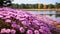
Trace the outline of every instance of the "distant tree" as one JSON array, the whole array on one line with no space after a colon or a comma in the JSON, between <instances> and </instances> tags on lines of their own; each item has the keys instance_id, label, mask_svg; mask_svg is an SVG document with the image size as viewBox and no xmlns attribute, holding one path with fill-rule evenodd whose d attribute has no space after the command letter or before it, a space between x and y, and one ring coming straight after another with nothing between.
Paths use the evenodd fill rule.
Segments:
<instances>
[{"instance_id":1,"label":"distant tree","mask_svg":"<svg viewBox=\"0 0 60 34\"><path fill-rule=\"evenodd\" d=\"M38 9L43 9L43 4L38 4Z\"/></svg>"},{"instance_id":2,"label":"distant tree","mask_svg":"<svg viewBox=\"0 0 60 34\"><path fill-rule=\"evenodd\" d=\"M43 9L43 4L40 4L40 8Z\"/></svg>"},{"instance_id":3,"label":"distant tree","mask_svg":"<svg viewBox=\"0 0 60 34\"><path fill-rule=\"evenodd\" d=\"M30 9L34 8L34 4L28 4L25 6L29 9Z\"/></svg>"},{"instance_id":4,"label":"distant tree","mask_svg":"<svg viewBox=\"0 0 60 34\"><path fill-rule=\"evenodd\" d=\"M26 4L26 9L30 8L29 7L29 4Z\"/></svg>"},{"instance_id":5,"label":"distant tree","mask_svg":"<svg viewBox=\"0 0 60 34\"><path fill-rule=\"evenodd\" d=\"M46 5L47 10L48 9L48 5Z\"/></svg>"},{"instance_id":6,"label":"distant tree","mask_svg":"<svg viewBox=\"0 0 60 34\"><path fill-rule=\"evenodd\" d=\"M38 4L33 4L33 8L36 9L38 9Z\"/></svg>"},{"instance_id":7,"label":"distant tree","mask_svg":"<svg viewBox=\"0 0 60 34\"><path fill-rule=\"evenodd\" d=\"M26 8L26 4L22 4L20 5L21 7L19 8Z\"/></svg>"},{"instance_id":8,"label":"distant tree","mask_svg":"<svg viewBox=\"0 0 60 34\"><path fill-rule=\"evenodd\" d=\"M45 10L47 7L45 3L43 7Z\"/></svg>"},{"instance_id":9,"label":"distant tree","mask_svg":"<svg viewBox=\"0 0 60 34\"><path fill-rule=\"evenodd\" d=\"M17 8L17 5L15 4L13 4L9 7L13 8Z\"/></svg>"},{"instance_id":10,"label":"distant tree","mask_svg":"<svg viewBox=\"0 0 60 34\"><path fill-rule=\"evenodd\" d=\"M19 4L16 4L16 8L19 8Z\"/></svg>"},{"instance_id":11,"label":"distant tree","mask_svg":"<svg viewBox=\"0 0 60 34\"><path fill-rule=\"evenodd\" d=\"M49 4L48 7L48 9L50 9L54 8L54 5L53 4Z\"/></svg>"},{"instance_id":12,"label":"distant tree","mask_svg":"<svg viewBox=\"0 0 60 34\"><path fill-rule=\"evenodd\" d=\"M56 1L55 8L60 8L60 3L57 3Z\"/></svg>"},{"instance_id":13,"label":"distant tree","mask_svg":"<svg viewBox=\"0 0 60 34\"><path fill-rule=\"evenodd\" d=\"M38 4L38 9L42 8L40 6L42 5Z\"/></svg>"}]
</instances>

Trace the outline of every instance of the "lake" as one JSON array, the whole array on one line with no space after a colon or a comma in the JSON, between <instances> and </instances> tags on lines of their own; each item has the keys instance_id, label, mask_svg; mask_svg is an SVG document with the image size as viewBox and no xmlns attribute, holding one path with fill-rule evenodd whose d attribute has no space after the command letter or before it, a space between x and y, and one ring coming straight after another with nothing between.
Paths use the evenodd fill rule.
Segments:
<instances>
[{"instance_id":1,"label":"lake","mask_svg":"<svg viewBox=\"0 0 60 34\"><path fill-rule=\"evenodd\" d=\"M60 20L60 11L39 11L41 10L34 11L36 10L32 11L34 10L30 11L31 10L27 11L33 14L37 14L38 15L39 14L44 15L45 13L46 17L49 17L54 19L59 20Z\"/></svg>"}]
</instances>

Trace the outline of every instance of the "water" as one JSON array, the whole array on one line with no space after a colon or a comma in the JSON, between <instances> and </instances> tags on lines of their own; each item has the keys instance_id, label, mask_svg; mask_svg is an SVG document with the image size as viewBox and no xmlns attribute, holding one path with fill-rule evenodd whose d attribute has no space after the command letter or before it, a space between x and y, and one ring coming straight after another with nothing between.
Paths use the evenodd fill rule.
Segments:
<instances>
[{"instance_id":1,"label":"water","mask_svg":"<svg viewBox=\"0 0 60 34\"><path fill-rule=\"evenodd\" d=\"M52 18L58 20L60 20L60 11L27 11L33 14L39 14L43 15L46 14L46 17Z\"/></svg>"}]
</instances>

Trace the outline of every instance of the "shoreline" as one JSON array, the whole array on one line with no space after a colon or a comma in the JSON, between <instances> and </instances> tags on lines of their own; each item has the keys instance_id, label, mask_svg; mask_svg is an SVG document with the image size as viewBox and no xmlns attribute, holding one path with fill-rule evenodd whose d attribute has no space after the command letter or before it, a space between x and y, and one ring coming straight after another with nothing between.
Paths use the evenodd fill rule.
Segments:
<instances>
[{"instance_id":1,"label":"shoreline","mask_svg":"<svg viewBox=\"0 0 60 34\"><path fill-rule=\"evenodd\" d=\"M60 9L21 9L19 10L31 11L60 11Z\"/></svg>"}]
</instances>

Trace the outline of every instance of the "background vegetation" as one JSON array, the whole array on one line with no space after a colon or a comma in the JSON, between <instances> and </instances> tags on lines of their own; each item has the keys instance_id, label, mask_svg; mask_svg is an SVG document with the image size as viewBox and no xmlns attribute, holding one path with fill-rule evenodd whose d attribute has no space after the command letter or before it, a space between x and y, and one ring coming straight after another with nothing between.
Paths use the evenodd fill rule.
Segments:
<instances>
[{"instance_id":1,"label":"background vegetation","mask_svg":"<svg viewBox=\"0 0 60 34\"><path fill-rule=\"evenodd\" d=\"M54 4L47 4L49 5L43 4L15 4L10 2L13 0L7 0L9 1L5 0L0 0L0 8L2 6L6 6L3 4L6 4L8 7L21 9L56 9L60 8L60 3L55 2L57 3L53 5ZM7 3L11 3L9 4L7 5ZM7 2L4 2L5 1ZM10 7L10 5L11 5L11 6Z\"/></svg>"},{"instance_id":2,"label":"background vegetation","mask_svg":"<svg viewBox=\"0 0 60 34\"><path fill-rule=\"evenodd\" d=\"M42 4L13 4L9 7L13 8L24 9L44 9L45 6L45 9L59 9L60 7L60 3L56 3L55 5L51 4L46 5Z\"/></svg>"}]
</instances>

